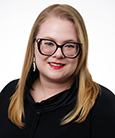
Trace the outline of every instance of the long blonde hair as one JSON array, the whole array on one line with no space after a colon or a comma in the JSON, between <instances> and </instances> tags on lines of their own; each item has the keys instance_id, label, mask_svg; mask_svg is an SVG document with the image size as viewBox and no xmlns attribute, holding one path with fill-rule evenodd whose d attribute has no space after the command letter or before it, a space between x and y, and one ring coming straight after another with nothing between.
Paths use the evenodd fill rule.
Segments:
<instances>
[{"instance_id":1,"label":"long blonde hair","mask_svg":"<svg viewBox=\"0 0 115 138\"><path fill-rule=\"evenodd\" d=\"M10 104L8 110L8 116L10 120L20 128L22 128L24 125L22 121L22 117L24 117L24 89L27 78L30 71L32 67L33 49L33 41L39 31L41 24L49 18L51 17L55 17L72 21L75 25L79 40L83 45L81 54L79 60L78 66L75 72L75 76L79 71L79 86L77 102L75 108L68 114L64 117L61 123L62 125L68 123L74 119L78 116L78 118L75 122L81 122L85 120L89 112L93 106L97 97L99 93L99 86L93 81L91 76L88 70L87 66L88 46L88 38L86 28L83 20L81 16L77 10L72 7L68 5L64 5L56 4L48 7L40 13L35 22L31 31L27 47L22 73L21 77L17 85L16 90L14 94L11 98Z\"/></svg>"}]
</instances>

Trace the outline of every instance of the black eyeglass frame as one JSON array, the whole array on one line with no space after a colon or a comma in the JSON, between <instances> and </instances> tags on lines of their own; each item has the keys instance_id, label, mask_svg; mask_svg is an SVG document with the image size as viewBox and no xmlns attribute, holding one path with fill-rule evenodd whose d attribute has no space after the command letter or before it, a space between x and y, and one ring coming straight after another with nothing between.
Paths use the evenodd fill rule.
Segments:
<instances>
[{"instance_id":1,"label":"black eyeglass frame","mask_svg":"<svg viewBox=\"0 0 115 138\"><path fill-rule=\"evenodd\" d=\"M54 41L49 39L41 38L36 39L36 37L33 42L37 41L35 42L37 42L37 46L40 53L41 54L47 56L51 56L56 52L58 48L61 48L61 51L64 57L67 58L76 58L80 53L82 49L82 45L84 45L82 43L74 42L65 42L64 44L60 45L59 45ZM40 44L42 40L46 40L51 41L55 43L57 47L55 51L51 54L45 54L41 52L40 48ZM62 49L65 44L68 44L66 43L71 43L75 44L79 46L79 50L76 56L72 57L65 56L63 52L63 49ZM39 41L38 42L38 40L39 40Z\"/></svg>"}]
</instances>

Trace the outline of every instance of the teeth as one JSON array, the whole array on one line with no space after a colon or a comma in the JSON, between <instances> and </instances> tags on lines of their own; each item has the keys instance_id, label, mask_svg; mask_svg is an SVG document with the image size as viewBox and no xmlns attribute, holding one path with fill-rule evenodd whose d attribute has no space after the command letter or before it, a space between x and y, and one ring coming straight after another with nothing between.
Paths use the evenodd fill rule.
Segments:
<instances>
[{"instance_id":1,"label":"teeth","mask_svg":"<svg viewBox=\"0 0 115 138\"><path fill-rule=\"evenodd\" d=\"M50 63L51 65L56 66L63 66L63 64L58 64Z\"/></svg>"}]
</instances>

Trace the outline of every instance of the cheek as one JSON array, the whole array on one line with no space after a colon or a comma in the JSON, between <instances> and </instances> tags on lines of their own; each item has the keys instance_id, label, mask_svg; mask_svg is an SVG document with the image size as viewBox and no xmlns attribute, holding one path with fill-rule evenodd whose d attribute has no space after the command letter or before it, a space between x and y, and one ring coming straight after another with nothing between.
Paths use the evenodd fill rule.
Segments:
<instances>
[{"instance_id":1,"label":"cheek","mask_svg":"<svg viewBox=\"0 0 115 138\"><path fill-rule=\"evenodd\" d=\"M35 46L35 54L36 64L38 69L45 64L45 62L47 59L47 57L39 53L38 48L37 50L37 46Z\"/></svg>"},{"instance_id":2,"label":"cheek","mask_svg":"<svg viewBox=\"0 0 115 138\"><path fill-rule=\"evenodd\" d=\"M70 67L73 72L76 71L78 64L78 62L79 58L77 57L76 59L72 59L70 63Z\"/></svg>"}]
</instances>

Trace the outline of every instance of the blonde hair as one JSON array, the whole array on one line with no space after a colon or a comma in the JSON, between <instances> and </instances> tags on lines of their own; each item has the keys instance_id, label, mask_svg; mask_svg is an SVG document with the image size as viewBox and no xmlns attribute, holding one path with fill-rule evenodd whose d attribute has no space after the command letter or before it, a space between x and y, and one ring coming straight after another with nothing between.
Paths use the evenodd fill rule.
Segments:
<instances>
[{"instance_id":1,"label":"blonde hair","mask_svg":"<svg viewBox=\"0 0 115 138\"><path fill-rule=\"evenodd\" d=\"M55 17L72 21L75 25L79 40L83 45L81 54L80 54L78 66L76 70L74 75L78 74L79 71L79 86L77 102L75 108L68 114L64 117L61 123L63 125L68 123L74 119L78 116L78 118L75 122L81 122L85 120L89 112L93 106L97 97L99 93L99 86L93 81L91 76L88 70L87 66L88 46L88 38L86 28L83 20L81 16L77 10L72 7L68 5L64 5L56 4L50 6L41 12L37 19L36 20L31 31L27 47L22 73L21 77L17 85L16 90L14 94L11 98L10 104L8 110L8 116L10 120L20 128L22 128L24 125L22 121L22 117L24 117L24 92L25 84L32 67L33 49L33 41L39 31L41 24L49 18L51 17Z\"/></svg>"}]
</instances>

